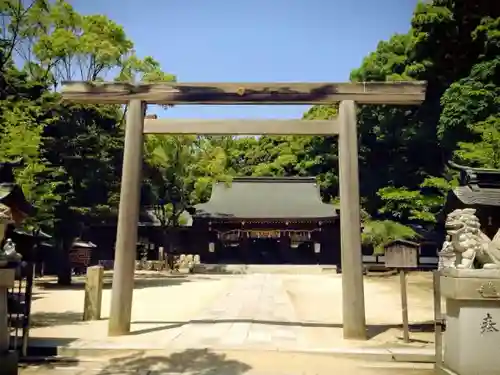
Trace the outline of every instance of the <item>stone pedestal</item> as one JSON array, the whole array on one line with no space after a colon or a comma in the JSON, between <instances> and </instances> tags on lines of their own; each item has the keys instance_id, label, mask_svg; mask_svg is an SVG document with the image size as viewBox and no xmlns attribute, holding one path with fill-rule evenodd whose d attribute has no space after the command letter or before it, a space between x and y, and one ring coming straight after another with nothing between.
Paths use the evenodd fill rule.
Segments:
<instances>
[{"instance_id":1,"label":"stone pedestal","mask_svg":"<svg viewBox=\"0 0 500 375\"><path fill-rule=\"evenodd\" d=\"M10 334L8 324L8 312L7 295L8 289L14 286L15 278L15 269L0 269L0 367L2 375L17 375L17 353L9 351L9 346Z\"/></svg>"},{"instance_id":2,"label":"stone pedestal","mask_svg":"<svg viewBox=\"0 0 500 375\"><path fill-rule=\"evenodd\" d=\"M441 294L446 300L446 331L444 335L444 352L442 374L468 375L498 375L500 370L500 357L499 353L500 343L500 270L444 269L441 275Z\"/></svg>"}]
</instances>

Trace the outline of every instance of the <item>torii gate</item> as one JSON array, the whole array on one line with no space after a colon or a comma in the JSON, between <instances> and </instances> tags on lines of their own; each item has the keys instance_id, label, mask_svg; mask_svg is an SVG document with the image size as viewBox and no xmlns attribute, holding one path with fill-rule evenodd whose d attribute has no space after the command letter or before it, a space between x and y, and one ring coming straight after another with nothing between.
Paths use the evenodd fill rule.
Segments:
<instances>
[{"instance_id":1,"label":"torii gate","mask_svg":"<svg viewBox=\"0 0 500 375\"><path fill-rule=\"evenodd\" d=\"M264 135L339 135L339 172L343 313L343 334L346 339L367 339L366 329L361 242L356 104L418 105L425 99L426 82L306 83L170 83L140 84L77 82L64 82L62 91L63 99L79 103L110 104L128 104L126 122L123 167L119 208L110 317L108 331L110 336L124 335L130 332L139 209L143 140L143 134ZM340 102L338 118L330 120L210 120L144 119L146 104L172 105L187 104L331 104Z\"/></svg>"}]
</instances>

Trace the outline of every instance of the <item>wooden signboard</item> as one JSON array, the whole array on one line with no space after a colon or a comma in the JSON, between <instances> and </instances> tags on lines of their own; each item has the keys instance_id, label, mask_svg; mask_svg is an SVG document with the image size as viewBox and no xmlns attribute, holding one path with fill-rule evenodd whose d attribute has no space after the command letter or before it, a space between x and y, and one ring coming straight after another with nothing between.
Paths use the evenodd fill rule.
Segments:
<instances>
[{"instance_id":1,"label":"wooden signboard","mask_svg":"<svg viewBox=\"0 0 500 375\"><path fill-rule=\"evenodd\" d=\"M418 268L418 255L419 245L413 242L401 240L396 240L385 246L385 266L388 268L405 269Z\"/></svg>"},{"instance_id":2,"label":"wooden signboard","mask_svg":"<svg viewBox=\"0 0 500 375\"><path fill-rule=\"evenodd\" d=\"M410 342L409 333L408 301L407 297L406 270L418 267L418 253L420 245L414 242L403 240L395 240L385 246L385 266L388 268L394 268L399 269L400 277L401 299L403 327L403 339L406 343Z\"/></svg>"}]
</instances>

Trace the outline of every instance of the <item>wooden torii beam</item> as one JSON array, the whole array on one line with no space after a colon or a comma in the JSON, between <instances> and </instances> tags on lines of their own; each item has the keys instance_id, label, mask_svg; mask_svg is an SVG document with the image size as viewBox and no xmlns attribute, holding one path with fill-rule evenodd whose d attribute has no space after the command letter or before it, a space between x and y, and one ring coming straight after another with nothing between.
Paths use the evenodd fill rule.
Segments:
<instances>
[{"instance_id":1,"label":"wooden torii beam","mask_svg":"<svg viewBox=\"0 0 500 375\"><path fill-rule=\"evenodd\" d=\"M271 135L327 135L338 134L338 120L276 120L272 119L268 120L249 120L239 119L229 120L163 119L144 119L143 134L162 134L181 135L188 134L211 135L236 135L240 136L249 135L258 135L262 134Z\"/></svg>"},{"instance_id":2,"label":"wooden torii beam","mask_svg":"<svg viewBox=\"0 0 500 375\"><path fill-rule=\"evenodd\" d=\"M80 103L125 104L133 100L139 100L149 104L171 105L176 104L214 104L218 105L233 104L325 104L339 102L345 100L352 100L360 104L419 104L424 100L426 85L422 82L414 82L377 82L355 83L170 83L140 84L85 82L63 82L62 94L65 99Z\"/></svg>"},{"instance_id":3,"label":"wooden torii beam","mask_svg":"<svg viewBox=\"0 0 500 375\"><path fill-rule=\"evenodd\" d=\"M62 91L63 99L80 103L113 104L129 104L127 113L124 152L111 307L109 325L109 335L122 335L130 332L139 205L143 139L143 133L182 134L224 134L255 135L260 134L339 135L339 185L341 213L341 239L343 306L343 333L345 339L366 339L366 328L361 243L356 104L418 105L425 99L426 82L308 83L177 83L135 84L80 82L64 82ZM144 119L144 106L148 104L172 105L179 104L330 104L340 102L338 119L326 121L288 120L226 120L222 121L204 120L166 120Z\"/></svg>"}]
</instances>

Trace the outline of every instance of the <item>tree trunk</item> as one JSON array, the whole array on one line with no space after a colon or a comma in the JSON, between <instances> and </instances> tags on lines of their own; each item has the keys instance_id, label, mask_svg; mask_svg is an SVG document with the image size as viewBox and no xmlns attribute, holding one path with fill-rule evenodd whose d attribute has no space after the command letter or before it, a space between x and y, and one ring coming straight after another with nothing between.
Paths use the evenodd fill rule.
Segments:
<instances>
[{"instance_id":1,"label":"tree trunk","mask_svg":"<svg viewBox=\"0 0 500 375\"><path fill-rule=\"evenodd\" d=\"M60 242L58 248L59 255L58 258L58 284L66 286L71 285L72 281L72 272L70 259L69 254L74 238L72 237L64 237Z\"/></svg>"},{"instance_id":2,"label":"tree trunk","mask_svg":"<svg viewBox=\"0 0 500 375\"><path fill-rule=\"evenodd\" d=\"M167 264L169 270L172 271L173 269L174 264L173 259L172 248L169 235L168 234L168 230L166 226L162 225L162 242L161 242L164 249L164 252L165 260Z\"/></svg>"}]
</instances>

